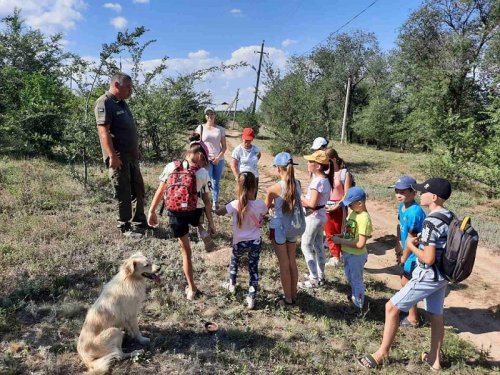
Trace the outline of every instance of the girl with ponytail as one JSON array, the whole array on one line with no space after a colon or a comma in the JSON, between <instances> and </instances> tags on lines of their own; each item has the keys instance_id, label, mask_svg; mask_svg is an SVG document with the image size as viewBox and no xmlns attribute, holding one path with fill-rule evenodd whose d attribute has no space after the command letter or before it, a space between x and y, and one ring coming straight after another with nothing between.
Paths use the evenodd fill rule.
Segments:
<instances>
[{"instance_id":1,"label":"girl with ponytail","mask_svg":"<svg viewBox=\"0 0 500 375\"><path fill-rule=\"evenodd\" d=\"M326 207L327 215L327 221L324 226L324 231L326 235L326 240L331 256L326 265L335 267L338 266L341 258L341 244L335 244L332 240L332 236L341 234L343 225L346 219L347 213L347 208L339 206L339 203L342 199L347 191L352 185L352 175L346 168L344 160L340 158L336 150L332 148L327 148L326 153L330 161L331 166L329 172L329 177L332 184L332 188L330 194L329 201Z\"/></svg>"},{"instance_id":2,"label":"girl with ponytail","mask_svg":"<svg viewBox=\"0 0 500 375\"><path fill-rule=\"evenodd\" d=\"M252 309L255 307L256 295L259 277L258 266L262 244L262 231L261 229L264 216L268 213L268 209L263 200L255 198L257 190L257 181L255 175L251 172L242 172L238 174L237 185L237 199L216 210L216 215L223 215L228 214L232 216L232 228L233 236L232 255L229 270L229 279L223 283L223 288L229 290L232 294L235 291L238 268L238 264L242 256L248 252L249 286L249 290L246 299L247 308Z\"/></svg>"},{"instance_id":3,"label":"girl with ponytail","mask_svg":"<svg viewBox=\"0 0 500 375\"><path fill-rule=\"evenodd\" d=\"M279 262L281 281L284 295L276 299L276 304L280 306L290 305L294 304L297 296L298 269L296 262L296 246L297 236L290 235L290 230L285 226L286 216L292 215L295 204L301 204L296 200L300 200L301 190L299 181L295 179L294 168L297 164L293 162L292 156L286 152L281 152L274 157L273 164L280 181L268 188L265 200L266 206L273 209L269 225L271 242Z\"/></svg>"}]
</instances>

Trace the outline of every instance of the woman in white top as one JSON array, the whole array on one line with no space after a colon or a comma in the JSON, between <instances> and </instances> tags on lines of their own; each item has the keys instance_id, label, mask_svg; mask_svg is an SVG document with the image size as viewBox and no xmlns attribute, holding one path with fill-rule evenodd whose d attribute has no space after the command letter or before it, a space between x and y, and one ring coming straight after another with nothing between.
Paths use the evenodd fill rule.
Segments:
<instances>
[{"instance_id":1,"label":"woman in white top","mask_svg":"<svg viewBox=\"0 0 500 375\"><path fill-rule=\"evenodd\" d=\"M207 145L209 153L209 161L208 170L212 183L212 197L214 210L218 208L220 185L219 183L221 178L224 166L224 155L227 148L225 136L225 129L221 126L215 124L215 110L211 107L207 107L204 111L207 123L199 125L194 132L199 134L202 141Z\"/></svg>"},{"instance_id":2,"label":"woman in white top","mask_svg":"<svg viewBox=\"0 0 500 375\"><path fill-rule=\"evenodd\" d=\"M257 163L261 156L260 149L255 145L251 143L255 137L254 130L251 128L244 128L242 134L242 143L236 147L234 149L232 153L231 168L233 174L236 179L238 179L241 172L251 172L256 178L257 188L255 192L257 194L259 178Z\"/></svg>"}]
</instances>

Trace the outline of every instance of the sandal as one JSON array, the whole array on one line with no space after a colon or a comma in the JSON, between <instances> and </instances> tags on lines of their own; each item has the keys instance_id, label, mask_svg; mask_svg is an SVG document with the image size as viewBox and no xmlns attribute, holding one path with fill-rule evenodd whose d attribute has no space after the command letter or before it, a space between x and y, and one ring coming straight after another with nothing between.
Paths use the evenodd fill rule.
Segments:
<instances>
[{"instance_id":1,"label":"sandal","mask_svg":"<svg viewBox=\"0 0 500 375\"><path fill-rule=\"evenodd\" d=\"M420 358L423 363L426 364L429 369L433 372L440 372L441 369L437 369L432 366L428 361L428 352L422 352L421 354L421 358Z\"/></svg>"},{"instance_id":2,"label":"sandal","mask_svg":"<svg viewBox=\"0 0 500 375\"><path fill-rule=\"evenodd\" d=\"M290 302L286 301L286 300L285 296L281 296L277 298L276 297L275 301L274 301L277 307L293 306L295 303L295 301Z\"/></svg>"},{"instance_id":3,"label":"sandal","mask_svg":"<svg viewBox=\"0 0 500 375\"><path fill-rule=\"evenodd\" d=\"M379 362L374 356L374 354L368 354L363 357L358 359L358 363L365 368L370 369L378 369L382 367L382 363Z\"/></svg>"}]
</instances>

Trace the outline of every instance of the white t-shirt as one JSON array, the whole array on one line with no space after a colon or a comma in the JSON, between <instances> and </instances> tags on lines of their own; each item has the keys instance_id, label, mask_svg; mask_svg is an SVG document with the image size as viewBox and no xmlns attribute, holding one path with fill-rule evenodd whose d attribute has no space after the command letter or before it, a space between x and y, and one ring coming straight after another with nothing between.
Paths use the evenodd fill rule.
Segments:
<instances>
[{"instance_id":1,"label":"white t-shirt","mask_svg":"<svg viewBox=\"0 0 500 375\"><path fill-rule=\"evenodd\" d=\"M233 151L232 154L232 158L238 161L239 172L251 172L257 177L259 176L257 164L259 159L258 158L259 153L260 155L260 150L257 146L252 144L249 150L245 149L240 143Z\"/></svg>"},{"instance_id":2,"label":"white t-shirt","mask_svg":"<svg viewBox=\"0 0 500 375\"><path fill-rule=\"evenodd\" d=\"M203 200L201 199L201 195L206 192L210 191L209 184L209 176L208 171L204 168L199 168L195 174L196 178L197 190L198 197L197 204L197 208L204 208L205 206ZM170 161L165 167L158 179L162 182L166 182L170 173L175 169L175 163Z\"/></svg>"},{"instance_id":3,"label":"white t-shirt","mask_svg":"<svg viewBox=\"0 0 500 375\"><path fill-rule=\"evenodd\" d=\"M216 125L209 129L206 125L201 124L196 128L195 133L202 134L202 140L207 146L209 153L209 158L213 158L217 156L221 152L222 148L222 144L221 143L223 138L225 138L225 130L222 126ZM201 132L202 126L203 128L203 132Z\"/></svg>"},{"instance_id":4,"label":"white t-shirt","mask_svg":"<svg viewBox=\"0 0 500 375\"><path fill-rule=\"evenodd\" d=\"M308 187L308 190L306 195L306 199L310 200L311 196L311 190L316 190L319 194L318 199L315 206L324 206L328 201L330 196L331 186L329 180L325 177L315 176L311 181ZM314 213L318 215L322 215L326 214L325 207L314 211Z\"/></svg>"},{"instance_id":5,"label":"white t-shirt","mask_svg":"<svg viewBox=\"0 0 500 375\"><path fill-rule=\"evenodd\" d=\"M238 200L234 200L225 206L227 211L232 217L233 245L243 241L257 240L262 236L261 229L264 215L269 211L263 200L259 199L258 200L249 200L243 219L241 227L238 226Z\"/></svg>"}]
</instances>

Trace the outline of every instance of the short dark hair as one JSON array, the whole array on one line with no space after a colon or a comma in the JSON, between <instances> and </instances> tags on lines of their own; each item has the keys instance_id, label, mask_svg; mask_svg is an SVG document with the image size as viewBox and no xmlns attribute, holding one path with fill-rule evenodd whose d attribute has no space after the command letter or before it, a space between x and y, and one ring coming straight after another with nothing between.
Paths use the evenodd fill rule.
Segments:
<instances>
[{"instance_id":1,"label":"short dark hair","mask_svg":"<svg viewBox=\"0 0 500 375\"><path fill-rule=\"evenodd\" d=\"M111 78L110 84L112 85L116 82L117 82L121 85L122 85L126 82L124 81L132 81L132 79L129 75L122 72L116 72Z\"/></svg>"}]
</instances>

